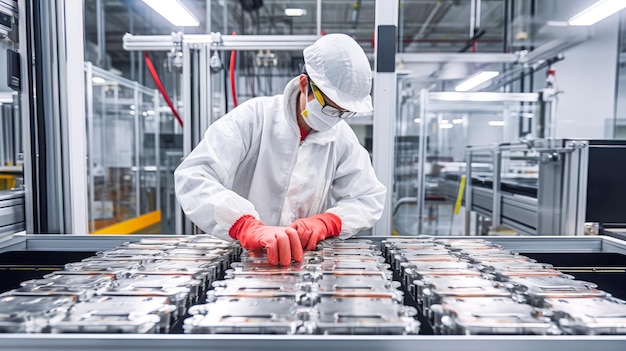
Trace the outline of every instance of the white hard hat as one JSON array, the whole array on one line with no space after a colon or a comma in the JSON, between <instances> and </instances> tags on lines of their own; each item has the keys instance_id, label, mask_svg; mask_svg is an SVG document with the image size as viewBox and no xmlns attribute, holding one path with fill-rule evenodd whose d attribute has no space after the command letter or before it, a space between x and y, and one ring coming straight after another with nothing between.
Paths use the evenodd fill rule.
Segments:
<instances>
[{"instance_id":1,"label":"white hard hat","mask_svg":"<svg viewBox=\"0 0 626 351\"><path fill-rule=\"evenodd\" d=\"M355 40L344 34L329 34L323 36L310 46L303 50L306 72L318 88L336 104L342 108L354 112L371 112L373 108L370 94L372 82L372 74L368 58L363 50Z\"/></svg>"}]
</instances>

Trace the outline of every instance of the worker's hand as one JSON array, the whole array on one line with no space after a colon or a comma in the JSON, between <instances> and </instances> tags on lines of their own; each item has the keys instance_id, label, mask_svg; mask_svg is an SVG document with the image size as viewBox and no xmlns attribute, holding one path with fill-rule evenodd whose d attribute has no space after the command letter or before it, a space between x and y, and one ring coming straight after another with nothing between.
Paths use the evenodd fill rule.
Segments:
<instances>
[{"instance_id":1,"label":"worker's hand","mask_svg":"<svg viewBox=\"0 0 626 351\"><path fill-rule=\"evenodd\" d=\"M330 213L324 213L305 218L296 220L295 222L289 225L289 227L294 228L297 232L303 248L309 250L314 250L319 242L328 238L339 236L342 226L341 220L337 215Z\"/></svg>"},{"instance_id":2,"label":"worker's hand","mask_svg":"<svg viewBox=\"0 0 626 351\"><path fill-rule=\"evenodd\" d=\"M296 261L300 262L303 258L303 249L297 232L292 228L287 227L267 226L252 216L247 215L240 218L231 228L229 232L230 236L239 241L243 248L250 250L259 250L266 249L269 263L275 265L279 264L283 265L287 265L291 264L292 258Z\"/></svg>"}]
</instances>

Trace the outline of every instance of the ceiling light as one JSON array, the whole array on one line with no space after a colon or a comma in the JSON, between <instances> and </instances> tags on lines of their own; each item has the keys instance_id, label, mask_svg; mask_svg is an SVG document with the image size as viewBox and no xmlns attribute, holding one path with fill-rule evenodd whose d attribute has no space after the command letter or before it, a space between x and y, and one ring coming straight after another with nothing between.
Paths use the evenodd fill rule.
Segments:
<instances>
[{"instance_id":1,"label":"ceiling light","mask_svg":"<svg viewBox=\"0 0 626 351\"><path fill-rule=\"evenodd\" d=\"M439 122L441 124L450 124L450 122L448 120L444 119Z\"/></svg>"},{"instance_id":2,"label":"ceiling light","mask_svg":"<svg viewBox=\"0 0 626 351\"><path fill-rule=\"evenodd\" d=\"M95 84L105 84L106 82L106 80L104 78L100 77L92 77L92 82Z\"/></svg>"},{"instance_id":3,"label":"ceiling light","mask_svg":"<svg viewBox=\"0 0 626 351\"><path fill-rule=\"evenodd\" d=\"M299 17L303 16L307 14L307 12L305 9L299 8L286 8L284 12L286 16L295 17Z\"/></svg>"},{"instance_id":4,"label":"ceiling light","mask_svg":"<svg viewBox=\"0 0 626 351\"><path fill-rule=\"evenodd\" d=\"M419 118L415 118L414 121L414 123L418 124L421 123L421 119Z\"/></svg>"},{"instance_id":5,"label":"ceiling light","mask_svg":"<svg viewBox=\"0 0 626 351\"><path fill-rule=\"evenodd\" d=\"M174 25L177 26L199 26L199 22L193 14L178 0L143 0L147 5Z\"/></svg>"},{"instance_id":6,"label":"ceiling light","mask_svg":"<svg viewBox=\"0 0 626 351\"><path fill-rule=\"evenodd\" d=\"M460 119L453 119L452 123L455 124L461 124L463 123L463 119L459 118Z\"/></svg>"},{"instance_id":7,"label":"ceiling light","mask_svg":"<svg viewBox=\"0 0 626 351\"><path fill-rule=\"evenodd\" d=\"M453 124L447 123L443 124L439 124L439 128L444 129L449 129L453 127Z\"/></svg>"},{"instance_id":8,"label":"ceiling light","mask_svg":"<svg viewBox=\"0 0 626 351\"><path fill-rule=\"evenodd\" d=\"M476 74L475 74L467 79L456 86L455 90L463 92L468 91L498 76L500 72L496 71L482 71Z\"/></svg>"},{"instance_id":9,"label":"ceiling light","mask_svg":"<svg viewBox=\"0 0 626 351\"><path fill-rule=\"evenodd\" d=\"M500 121L494 120L488 122L489 126L504 126L504 121Z\"/></svg>"},{"instance_id":10,"label":"ceiling light","mask_svg":"<svg viewBox=\"0 0 626 351\"><path fill-rule=\"evenodd\" d=\"M622 0L601 0L588 7L569 19L568 24L572 26L590 26L619 11L626 7L626 1Z\"/></svg>"}]
</instances>

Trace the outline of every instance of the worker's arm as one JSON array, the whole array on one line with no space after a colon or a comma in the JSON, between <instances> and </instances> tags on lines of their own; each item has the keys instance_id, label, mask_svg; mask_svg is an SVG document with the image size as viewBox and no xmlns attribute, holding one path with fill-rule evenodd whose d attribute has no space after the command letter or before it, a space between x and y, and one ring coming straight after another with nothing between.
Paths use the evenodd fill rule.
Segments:
<instances>
[{"instance_id":1,"label":"worker's arm","mask_svg":"<svg viewBox=\"0 0 626 351\"><path fill-rule=\"evenodd\" d=\"M314 249L320 241L333 237L347 238L363 230L371 227L380 217L382 213L386 191L385 187L380 183L374 173L368 153L358 142L357 138L347 125L338 125L336 144L338 162L335 170L331 188L332 207L323 213L296 220L289 226L297 230L303 248L310 250Z\"/></svg>"},{"instance_id":2,"label":"worker's arm","mask_svg":"<svg viewBox=\"0 0 626 351\"><path fill-rule=\"evenodd\" d=\"M225 240L232 240L228 235L228 231L236 221L244 215L251 215L258 218L258 213L252 203L231 190L234 176L240 164L251 147L253 137L252 132L261 126L254 125L257 119L251 118L256 112L253 105L244 103L211 125L207 130L202 140L187 157L183 160L175 172L175 189L177 198L187 217L206 233L215 235Z\"/></svg>"}]
</instances>

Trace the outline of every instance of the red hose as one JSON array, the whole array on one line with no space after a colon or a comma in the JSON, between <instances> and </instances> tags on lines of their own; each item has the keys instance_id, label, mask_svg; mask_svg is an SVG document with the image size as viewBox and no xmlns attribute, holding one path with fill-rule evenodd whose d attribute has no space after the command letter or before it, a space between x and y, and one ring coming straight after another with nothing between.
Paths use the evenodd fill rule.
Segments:
<instances>
[{"instance_id":1,"label":"red hose","mask_svg":"<svg viewBox=\"0 0 626 351\"><path fill-rule=\"evenodd\" d=\"M230 66L229 64L230 69L229 73L231 88L231 93L234 107L237 107L238 105L236 94L235 80L235 76L234 71L235 69L236 51L234 50L231 51L230 60ZM236 35L235 31L234 33L233 31L232 35Z\"/></svg>"},{"instance_id":2,"label":"red hose","mask_svg":"<svg viewBox=\"0 0 626 351\"><path fill-rule=\"evenodd\" d=\"M163 86L159 77L156 71L148 54L148 52L144 51L144 59L153 79L157 85L158 89L168 105L181 127L183 126L183 122L180 116L175 108Z\"/></svg>"}]
</instances>

